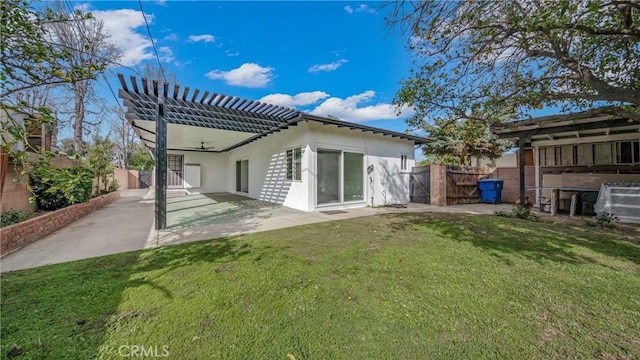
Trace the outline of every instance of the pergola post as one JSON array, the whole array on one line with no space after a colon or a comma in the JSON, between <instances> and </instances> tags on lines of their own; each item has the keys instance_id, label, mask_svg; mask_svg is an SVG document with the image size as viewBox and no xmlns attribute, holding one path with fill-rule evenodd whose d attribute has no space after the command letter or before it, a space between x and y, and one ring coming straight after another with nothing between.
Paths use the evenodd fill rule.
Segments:
<instances>
[{"instance_id":1,"label":"pergola post","mask_svg":"<svg viewBox=\"0 0 640 360\"><path fill-rule=\"evenodd\" d=\"M155 170L155 218L156 230L161 230L166 229L166 201L167 179L167 126L164 115L164 103L162 97L158 97L157 111L156 116L156 130L155 159L156 163Z\"/></svg>"},{"instance_id":2,"label":"pergola post","mask_svg":"<svg viewBox=\"0 0 640 360\"><path fill-rule=\"evenodd\" d=\"M525 148L524 150L525 145L530 139L522 137L518 139L519 155L519 180L520 202L520 206L522 207L526 206L525 199Z\"/></svg>"}]
</instances>

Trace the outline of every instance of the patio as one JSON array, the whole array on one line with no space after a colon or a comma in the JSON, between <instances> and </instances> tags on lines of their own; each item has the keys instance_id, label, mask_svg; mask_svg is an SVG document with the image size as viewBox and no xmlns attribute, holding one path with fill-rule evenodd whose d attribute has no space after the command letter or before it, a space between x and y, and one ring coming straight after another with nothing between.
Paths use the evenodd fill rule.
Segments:
<instances>
[{"instance_id":1,"label":"patio","mask_svg":"<svg viewBox=\"0 0 640 360\"><path fill-rule=\"evenodd\" d=\"M228 193L213 193L209 194L189 194L181 196L167 198L167 230L182 228L233 223L241 223L248 227L252 223L271 218L303 214L303 212L271 203L242 196Z\"/></svg>"}]
</instances>

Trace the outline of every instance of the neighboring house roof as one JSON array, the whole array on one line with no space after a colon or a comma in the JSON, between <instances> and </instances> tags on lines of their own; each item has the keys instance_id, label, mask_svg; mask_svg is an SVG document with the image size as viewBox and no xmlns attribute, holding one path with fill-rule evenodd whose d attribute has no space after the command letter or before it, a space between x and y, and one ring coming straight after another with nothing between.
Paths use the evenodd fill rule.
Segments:
<instances>
[{"instance_id":1,"label":"neighboring house roof","mask_svg":"<svg viewBox=\"0 0 640 360\"><path fill-rule=\"evenodd\" d=\"M221 141L222 146L213 152L228 151L289 127L295 126L302 121L313 121L328 125L332 125L412 141L416 144L423 144L429 141L425 138L325 117L320 117L289 108L206 91L200 96L200 90L196 89L190 96L190 87L184 87L181 92L180 85L175 85L172 90L167 82L159 89L160 83L142 78L140 84L135 76L130 76L130 84L127 84L123 74L117 74L121 84L119 95L127 108L126 117L149 148L154 142L149 135L155 136L153 124L157 116L157 107L160 90L166 95L162 97L165 109L165 118L168 124L180 125L225 131L225 141ZM187 150L173 148L169 150Z\"/></svg>"},{"instance_id":2,"label":"neighboring house roof","mask_svg":"<svg viewBox=\"0 0 640 360\"><path fill-rule=\"evenodd\" d=\"M576 138L589 138L599 136L608 136L619 134L639 133L640 123L622 116L612 114L612 107L602 107L581 112L547 116L511 122L492 126L492 132L502 139L524 139L528 141Z\"/></svg>"}]
</instances>

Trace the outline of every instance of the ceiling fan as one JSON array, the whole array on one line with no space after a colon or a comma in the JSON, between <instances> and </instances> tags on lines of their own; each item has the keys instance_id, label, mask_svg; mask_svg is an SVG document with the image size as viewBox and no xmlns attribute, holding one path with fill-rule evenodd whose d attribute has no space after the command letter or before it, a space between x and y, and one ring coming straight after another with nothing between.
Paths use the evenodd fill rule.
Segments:
<instances>
[{"instance_id":1,"label":"ceiling fan","mask_svg":"<svg viewBox=\"0 0 640 360\"><path fill-rule=\"evenodd\" d=\"M203 141L201 141L199 147L189 147L187 148L201 151L209 151L215 148L214 146L210 146L208 147L204 145L206 143Z\"/></svg>"}]
</instances>

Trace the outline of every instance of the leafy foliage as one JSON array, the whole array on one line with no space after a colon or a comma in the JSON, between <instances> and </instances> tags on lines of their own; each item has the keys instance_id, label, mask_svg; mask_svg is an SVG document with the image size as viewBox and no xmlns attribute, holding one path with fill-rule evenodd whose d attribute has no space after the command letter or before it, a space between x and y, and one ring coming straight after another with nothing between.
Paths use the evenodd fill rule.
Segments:
<instances>
[{"instance_id":1,"label":"leafy foliage","mask_svg":"<svg viewBox=\"0 0 640 360\"><path fill-rule=\"evenodd\" d=\"M143 171L148 171L152 170L155 165L155 161L149 152L149 151L139 146L130 156L128 164L128 169Z\"/></svg>"},{"instance_id":2,"label":"leafy foliage","mask_svg":"<svg viewBox=\"0 0 640 360\"><path fill-rule=\"evenodd\" d=\"M488 121L504 116L523 118L529 111L547 106L558 106L564 109L580 109L603 105L609 112L640 120L640 4L634 1L517 1L468 0L464 1L438 1L394 2L388 22L397 26L408 35L410 47L416 57L409 77L402 81L402 87L395 98L395 104L413 107L416 113L409 121L410 125L419 125L425 117L442 117L471 118Z\"/></svg>"},{"instance_id":3,"label":"leafy foliage","mask_svg":"<svg viewBox=\"0 0 640 360\"><path fill-rule=\"evenodd\" d=\"M107 138L103 138L95 137L93 143L87 153L85 161L88 168L96 179L101 179L105 192L108 190L109 176L113 174L114 167L112 163L115 155L114 150L115 144ZM99 181L96 185L96 194L100 194Z\"/></svg>"},{"instance_id":4,"label":"leafy foliage","mask_svg":"<svg viewBox=\"0 0 640 360\"><path fill-rule=\"evenodd\" d=\"M619 221L619 217L617 215L610 213L606 212L602 212L604 213L601 213L596 216L596 220L601 227L615 227L615 223Z\"/></svg>"},{"instance_id":5,"label":"leafy foliage","mask_svg":"<svg viewBox=\"0 0 640 360\"><path fill-rule=\"evenodd\" d=\"M47 210L55 210L66 207L73 204L84 202L90 199L93 180L92 172L83 166L78 166L67 168L56 168L52 166L46 161L43 160L27 171L29 184L34 194L34 198L37 205L40 209Z\"/></svg>"},{"instance_id":6,"label":"leafy foliage","mask_svg":"<svg viewBox=\"0 0 640 360\"><path fill-rule=\"evenodd\" d=\"M539 220L539 216L532 213L528 207L524 206L519 206L515 205L511 212L501 211L494 211L494 215L502 217L514 217L520 219L529 220L534 222Z\"/></svg>"},{"instance_id":7,"label":"leafy foliage","mask_svg":"<svg viewBox=\"0 0 640 360\"><path fill-rule=\"evenodd\" d=\"M0 214L0 227L4 227L21 222L30 218L30 215L22 211L13 209L8 210L4 211Z\"/></svg>"},{"instance_id":8,"label":"leafy foliage","mask_svg":"<svg viewBox=\"0 0 640 360\"><path fill-rule=\"evenodd\" d=\"M436 119L433 124L424 123L423 127L432 141L423 146L424 156L435 155L445 163L460 165L470 164L471 158L477 158L486 157L492 160L499 158L502 154L512 146L512 142L496 139L492 136L488 124L482 122L474 119Z\"/></svg>"},{"instance_id":9,"label":"leafy foliage","mask_svg":"<svg viewBox=\"0 0 640 360\"><path fill-rule=\"evenodd\" d=\"M72 53L69 48L60 45L50 34L52 27L72 26L90 21L98 21L89 14L76 10L71 16L55 11L47 6L39 8L34 7L32 3L24 0L5 0L0 3L1 14L0 29L0 46L2 50L2 60L0 68L0 80L3 84L0 94L2 98L19 91L42 86L67 84L78 79L88 79L95 78L95 73L102 71L107 67L96 63L92 68L84 64L72 63L67 60Z\"/></svg>"}]
</instances>

